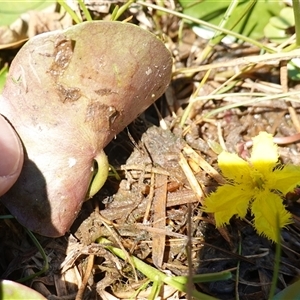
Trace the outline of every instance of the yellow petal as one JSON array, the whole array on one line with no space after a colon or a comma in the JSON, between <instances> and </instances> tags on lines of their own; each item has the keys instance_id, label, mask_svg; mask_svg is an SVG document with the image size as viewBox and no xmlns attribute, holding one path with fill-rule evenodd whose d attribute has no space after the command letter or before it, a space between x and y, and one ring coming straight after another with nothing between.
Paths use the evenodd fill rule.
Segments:
<instances>
[{"instance_id":1,"label":"yellow petal","mask_svg":"<svg viewBox=\"0 0 300 300\"><path fill-rule=\"evenodd\" d=\"M266 172L270 172L276 165L278 160L278 151L277 146L273 141L273 137L272 135L267 133L268 132L260 132L259 135L253 138L253 146L250 160L249 160L253 167L265 174Z\"/></svg>"},{"instance_id":2,"label":"yellow petal","mask_svg":"<svg viewBox=\"0 0 300 300\"><path fill-rule=\"evenodd\" d=\"M214 213L217 228L225 224L228 224L232 216L237 215L242 218L246 215L249 204L251 197L249 199L249 193L247 193L238 186L234 186L226 184L218 188L216 192L210 194L205 200L204 211L210 213Z\"/></svg>"},{"instance_id":3,"label":"yellow petal","mask_svg":"<svg viewBox=\"0 0 300 300\"><path fill-rule=\"evenodd\" d=\"M237 155L226 151L224 151L219 154L218 159L218 164L222 172L222 173L227 179L234 180L235 183L239 183L246 182L250 183L251 178L250 175L250 168L249 163L244 160Z\"/></svg>"},{"instance_id":4,"label":"yellow petal","mask_svg":"<svg viewBox=\"0 0 300 300\"><path fill-rule=\"evenodd\" d=\"M263 235L275 242L279 242L277 239L277 231L289 224L292 223L291 215L285 208L280 197L274 193L267 191L262 191L256 194L255 200L253 202L251 206L251 210L254 216L254 226L259 234ZM277 224L277 219L276 215L278 218L279 224Z\"/></svg>"},{"instance_id":5,"label":"yellow petal","mask_svg":"<svg viewBox=\"0 0 300 300\"><path fill-rule=\"evenodd\" d=\"M280 169L276 169L273 173L271 177L274 178L271 183L273 184L272 189L276 189L280 191L285 195L289 192L294 190L295 187L299 184L300 184L300 167L298 166L291 165L287 165Z\"/></svg>"}]
</instances>

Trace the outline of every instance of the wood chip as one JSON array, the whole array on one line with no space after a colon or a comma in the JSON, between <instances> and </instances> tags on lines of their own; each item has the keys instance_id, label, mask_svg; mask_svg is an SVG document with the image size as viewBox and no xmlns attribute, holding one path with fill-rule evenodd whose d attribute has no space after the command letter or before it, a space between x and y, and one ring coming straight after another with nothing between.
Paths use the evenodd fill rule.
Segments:
<instances>
[{"instance_id":1,"label":"wood chip","mask_svg":"<svg viewBox=\"0 0 300 300\"><path fill-rule=\"evenodd\" d=\"M167 176L158 174L156 176L156 183L155 194L153 204L153 226L156 228L165 229L166 221L166 212L167 190ZM166 235L154 233L152 236L153 244L152 255L153 263L159 268L163 267L162 266L165 248Z\"/></svg>"}]
</instances>

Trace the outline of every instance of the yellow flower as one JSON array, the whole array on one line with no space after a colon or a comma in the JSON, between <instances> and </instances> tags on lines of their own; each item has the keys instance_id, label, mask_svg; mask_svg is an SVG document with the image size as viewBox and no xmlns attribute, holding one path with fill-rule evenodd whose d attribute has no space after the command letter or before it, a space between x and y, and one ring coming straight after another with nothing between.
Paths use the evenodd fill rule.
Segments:
<instances>
[{"instance_id":1,"label":"yellow flower","mask_svg":"<svg viewBox=\"0 0 300 300\"><path fill-rule=\"evenodd\" d=\"M267 237L273 241L278 242L277 238L278 224L281 229L292 222L291 214L286 210L282 202L282 196L293 190L300 181L300 166L288 165L283 166L278 164L278 152L277 145L274 144L272 135L265 132L260 132L259 135L253 138L253 146L251 156L248 161L244 160L235 154L224 151L218 156L218 163L227 183L217 189L217 191L210 194L205 200L204 212L214 213L217 228L229 223L232 216L236 215L241 218L244 218L249 207L254 217L253 223L258 233Z\"/></svg>"}]
</instances>

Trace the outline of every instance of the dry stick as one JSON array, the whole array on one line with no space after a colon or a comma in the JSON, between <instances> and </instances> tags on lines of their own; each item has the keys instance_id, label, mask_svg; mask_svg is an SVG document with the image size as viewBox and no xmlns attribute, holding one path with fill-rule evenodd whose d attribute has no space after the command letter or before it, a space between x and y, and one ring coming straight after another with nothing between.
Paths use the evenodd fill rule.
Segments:
<instances>
[{"instance_id":1,"label":"dry stick","mask_svg":"<svg viewBox=\"0 0 300 300\"><path fill-rule=\"evenodd\" d=\"M234 59L227 61L218 63L214 63L192 68L188 68L176 69L175 74L191 73L209 70L210 69L230 67L236 67L242 65L248 65L261 63L264 65L278 65L280 61L285 60L290 60L294 58L300 58L300 49L296 49L287 53L284 52L280 53L268 54L252 56L245 57Z\"/></svg>"},{"instance_id":2,"label":"dry stick","mask_svg":"<svg viewBox=\"0 0 300 300\"><path fill-rule=\"evenodd\" d=\"M183 170L191 186L202 206L204 205L204 201L203 199L205 195L204 190L202 187L200 182L198 182L189 166L186 161L185 158L182 153L180 153L180 157L179 164ZM197 155L195 151L187 145L183 148L183 152L197 162L199 162L199 166L204 169L205 167L205 171L213 178L218 182L220 183L224 183L224 178L216 171L211 167L207 167L209 164L203 159L198 155ZM220 233L227 242L231 245L232 245L232 243L227 231L224 227L220 227L222 228L218 228L218 229ZM212 217L213 218L212 214L208 215Z\"/></svg>"},{"instance_id":3,"label":"dry stick","mask_svg":"<svg viewBox=\"0 0 300 300\"><path fill-rule=\"evenodd\" d=\"M82 283L77 293L75 300L82 300L83 298L84 293L86 285L87 285L88 280L93 268L94 262L94 255L92 254L90 254L88 258L88 261L86 269Z\"/></svg>"},{"instance_id":4,"label":"dry stick","mask_svg":"<svg viewBox=\"0 0 300 300\"><path fill-rule=\"evenodd\" d=\"M179 153L180 158L178 162L183 171L184 172L187 179L199 202L203 205L203 203L204 195L205 195L201 186L197 179L195 177L192 170L191 169L184 156L182 153Z\"/></svg>"},{"instance_id":5,"label":"dry stick","mask_svg":"<svg viewBox=\"0 0 300 300\"><path fill-rule=\"evenodd\" d=\"M227 148L223 137L222 128L220 122L218 122L217 125L217 133L219 141L220 144L223 150L227 150Z\"/></svg>"},{"instance_id":6,"label":"dry stick","mask_svg":"<svg viewBox=\"0 0 300 300\"><path fill-rule=\"evenodd\" d=\"M189 190L179 190L179 191L168 193L167 203L167 207L171 207L185 204L190 203L198 202L198 200L193 191Z\"/></svg>"},{"instance_id":7,"label":"dry stick","mask_svg":"<svg viewBox=\"0 0 300 300\"><path fill-rule=\"evenodd\" d=\"M193 283L193 272L192 253L192 223L191 225L192 219L192 208L190 203L188 203L188 212L187 227L187 231L188 239L186 247L188 264L188 272L187 289L187 298L188 300L192 300L192 292L195 288L194 284Z\"/></svg>"},{"instance_id":8,"label":"dry stick","mask_svg":"<svg viewBox=\"0 0 300 300\"><path fill-rule=\"evenodd\" d=\"M226 182L222 175L219 174L209 163L194 150L188 145L185 145L184 149L183 147L183 152L188 156L194 160L210 177L214 178L214 180L220 184L224 184Z\"/></svg>"},{"instance_id":9,"label":"dry stick","mask_svg":"<svg viewBox=\"0 0 300 300\"><path fill-rule=\"evenodd\" d=\"M150 233L155 233L167 236L173 237L177 239L180 239L187 240L187 236L183 234L174 232L167 229L163 229L152 227L138 223L138 224L134 225L136 226L136 228L147 231ZM197 242L197 238L192 240L193 242ZM149 243L149 241L146 242Z\"/></svg>"},{"instance_id":10,"label":"dry stick","mask_svg":"<svg viewBox=\"0 0 300 300\"><path fill-rule=\"evenodd\" d=\"M121 166L121 170L137 170L152 173L152 172L155 173L169 176L170 175L169 172L161 168L154 167L151 165L146 166L142 166L137 164L132 164L134 165L123 165Z\"/></svg>"},{"instance_id":11,"label":"dry stick","mask_svg":"<svg viewBox=\"0 0 300 300\"><path fill-rule=\"evenodd\" d=\"M286 60L282 60L280 64L280 82L284 93L288 92L288 79L287 62ZM290 115L293 123L296 128L297 131L300 132L300 123L296 112L290 101L287 101L288 109Z\"/></svg>"},{"instance_id":12,"label":"dry stick","mask_svg":"<svg viewBox=\"0 0 300 300\"><path fill-rule=\"evenodd\" d=\"M166 223L166 211L167 191L167 187L168 177L164 175L157 174L155 180L155 193L153 201L153 227L157 229L165 229ZM155 233L152 236L152 259L155 266L159 268L162 268L163 261L164 257L166 237L167 236Z\"/></svg>"},{"instance_id":13,"label":"dry stick","mask_svg":"<svg viewBox=\"0 0 300 300\"><path fill-rule=\"evenodd\" d=\"M118 245L122 251L123 251L125 256L132 268L135 278L136 282L138 282L138 278L134 264L132 259L128 252L123 245L120 239L120 238L119 234L115 228L115 224L109 221L107 224L106 220L108 219L104 218L100 213L96 216L102 221L102 223L110 233L115 240ZM109 226L108 224L112 225L114 226Z\"/></svg>"},{"instance_id":14,"label":"dry stick","mask_svg":"<svg viewBox=\"0 0 300 300\"><path fill-rule=\"evenodd\" d=\"M144 217L143 220L143 224L147 224L149 219L150 212L153 200L154 194L154 182L155 174L156 173L152 172L151 173L150 189L147 201L147 205L145 211Z\"/></svg>"}]
</instances>

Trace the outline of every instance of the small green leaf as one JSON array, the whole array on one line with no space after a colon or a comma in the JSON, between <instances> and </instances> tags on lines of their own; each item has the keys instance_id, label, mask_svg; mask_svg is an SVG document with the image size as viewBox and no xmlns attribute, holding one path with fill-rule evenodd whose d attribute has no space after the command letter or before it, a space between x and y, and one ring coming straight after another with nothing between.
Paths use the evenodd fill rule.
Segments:
<instances>
[{"instance_id":1,"label":"small green leaf","mask_svg":"<svg viewBox=\"0 0 300 300\"><path fill-rule=\"evenodd\" d=\"M288 32L288 29L296 25L295 24L293 9L290 7L286 7L281 10L279 15L277 16L271 17L267 25L265 26L264 31L265 35L271 42L278 43L278 44L283 42L287 40L291 35L292 34Z\"/></svg>"},{"instance_id":2,"label":"small green leaf","mask_svg":"<svg viewBox=\"0 0 300 300\"><path fill-rule=\"evenodd\" d=\"M288 63L287 69L288 67L288 74L289 78L295 81L300 81L300 60L296 58L292 60Z\"/></svg>"},{"instance_id":3,"label":"small green leaf","mask_svg":"<svg viewBox=\"0 0 300 300\"><path fill-rule=\"evenodd\" d=\"M274 16L278 16L283 6L279 1L263 0L259 0L248 13L246 17L241 20L234 29L233 31L247 36L254 39L259 39L264 37L264 28L268 23L270 18ZM183 8L183 12L188 15L208 22L216 25L218 25L231 1L230 0L214 1L212 6L212 0L206 0L202 1L196 0L193 1L179 0L179 2ZM226 27L230 29L231 23L235 23L235 20L239 18L241 11L249 4L249 0L241 0L237 8L233 13Z\"/></svg>"},{"instance_id":4,"label":"small green leaf","mask_svg":"<svg viewBox=\"0 0 300 300\"><path fill-rule=\"evenodd\" d=\"M1 282L0 280L1 298L3 300L21 300L25 299L38 300L46 300L46 298L36 291L26 286L16 282L8 280L2 280Z\"/></svg>"},{"instance_id":5,"label":"small green leaf","mask_svg":"<svg viewBox=\"0 0 300 300\"><path fill-rule=\"evenodd\" d=\"M300 298L299 292L300 290L300 280L297 281L290 285L280 292L273 297L272 300L285 300L287 299L292 300L299 300Z\"/></svg>"},{"instance_id":6,"label":"small green leaf","mask_svg":"<svg viewBox=\"0 0 300 300\"><path fill-rule=\"evenodd\" d=\"M275 16L270 18L270 22L273 26L278 28L281 29L287 29L295 25L294 15L293 10L291 7L287 7L282 9L279 16Z\"/></svg>"}]
</instances>

